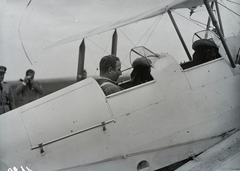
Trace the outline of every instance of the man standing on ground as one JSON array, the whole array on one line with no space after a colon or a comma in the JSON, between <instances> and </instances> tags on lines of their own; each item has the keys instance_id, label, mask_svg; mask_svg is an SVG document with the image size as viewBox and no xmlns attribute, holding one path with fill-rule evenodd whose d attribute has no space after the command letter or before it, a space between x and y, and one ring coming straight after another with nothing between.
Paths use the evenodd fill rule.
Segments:
<instances>
[{"instance_id":1,"label":"man standing on ground","mask_svg":"<svg viewBox=\"0 0 240 171\"><path fill-rule=\"evenodd\" d=\"M6 67L2 66L0 66L0 115L5 113L15 108L15 104L12 91L11 88L11 87L8 83L4 82L4 79L5 73L7 69Z\"/></svg>"},{"instance_id":2,"label":"man standing on ground","mask_svg":"<svg viewBox=\"0 0 240 171\"><path fill-rule=\"evenodd\" d=\"M16 93L17 95L21 95L22 97L21 101L21 105L23 105L33 101L37 99L43 94L43 90L42 85L34 80L35 71L34 71L31 69L30 69L26 71L26 75L24 79L25 80L19 80L21 81L18 85L16 89Z\"/></svg>"},{"instance_id":3,"label":"man standing on ground","mask_svg":"<svg viewBox=\"0 0 240 171\"><path fill-rule=\"evenodd\" d=\"M97 81L101 87L104 92L106 96L117 92L122 90L122 88L118 86L116 82L121 74L122 74L121 69L121 64L119 58L114 55L109 55L103 57L100 62L100 77Z\"/></svg>"}]
</instances>

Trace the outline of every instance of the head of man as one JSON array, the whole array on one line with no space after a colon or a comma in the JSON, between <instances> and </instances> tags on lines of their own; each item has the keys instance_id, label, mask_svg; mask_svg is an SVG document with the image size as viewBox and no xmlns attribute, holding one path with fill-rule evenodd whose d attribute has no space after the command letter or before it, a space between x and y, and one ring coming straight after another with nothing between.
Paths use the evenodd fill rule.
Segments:
<instances>
[{"instance_id":1,"label":"head of man","mask_svg":"<svg viewBox=\"0 0 240 171\"><path fill-rule=\"evenodd\" d=\"M114 55L107 55L109 56L105 56L101 59L100 64L100 76L108 78L114 81L117 81L120 75L122 74L121 69L121 63L119 59L119 58Z\"/></svg>"},{"instance_id":2,"label":"head of man","mask_svg":"<svg viewBox=\"0 0 240 171\"><path fill-rule=\"evenodd\" d=\"M7 69L5 66L0 66L0 84L4 79L5 73Z\"/></svg>"},{"instance_id":3,"label":"head of man","mask_svg":"<svg viewBox=\"0 0 240 171\"><path fill-rule=\"evenodd\" d=\"M29 81L30 81L34 79L35 71L31 69L28 69L26 72L26 76Z\"/></svg>"}]
</instances>

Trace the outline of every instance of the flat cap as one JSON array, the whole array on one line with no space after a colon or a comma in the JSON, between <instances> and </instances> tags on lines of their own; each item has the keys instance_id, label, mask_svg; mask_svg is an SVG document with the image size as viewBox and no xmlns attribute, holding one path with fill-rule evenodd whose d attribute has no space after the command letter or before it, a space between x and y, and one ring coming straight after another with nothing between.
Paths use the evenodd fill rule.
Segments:
<instances>
[{"instance_id":1,"label":"flat cap","mask_svg":"<svg viewBox=\"0 0 240 171\"><path fill-rule=\"evenodd\" d=\"M7 69L5 66L0 66L0 72L4 72L5 73Z\"/></svg>"},{"instance_id":2,"label":"flat cap","mask_svg":"<svg viewBox=\"0 0 240 171\"><path fill-rule=\"evenodd\" d=\"M133 68L138 65L144 66L147 67L151 67L151 62L152 64L151 60L150 60L146 58L138 58L134 60L132 64L132 66Z\"/></svg>"}]
</instances>

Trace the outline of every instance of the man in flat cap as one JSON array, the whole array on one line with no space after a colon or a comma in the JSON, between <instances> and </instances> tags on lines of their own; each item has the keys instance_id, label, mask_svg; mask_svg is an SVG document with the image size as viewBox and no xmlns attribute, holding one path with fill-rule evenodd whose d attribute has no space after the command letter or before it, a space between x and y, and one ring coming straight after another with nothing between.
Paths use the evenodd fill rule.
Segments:
<instances>
[{"instance_id":1,"label":"man in flat cap","mask_svg":"<svg viewBox=\"0 0 240 171\"><path fill-rule=\"evenodd\" d=\"M33 101L39 98L43 93L43 89L42 85L38 82L34 80L35 71L31 69L30 69L26 71L26 75L24 79L25 80L19 80L21 81L18 85L16 89L16 93L17 95L21 95L21 105L23 105Z\"/></svg>"},{"instance_id":2,"label":"man in flat cap","mask_svg":"<svg viewBox=\"0 0 240 171\"><path fill-rule=\"evenodd\" d=\"M6 67L2 66L0 66L0 115L5 113L15 108L15 104L12 91L11 87L8 83L4 82L4 79L5 73L7 69Z\"/></svg>"}]
</instances>

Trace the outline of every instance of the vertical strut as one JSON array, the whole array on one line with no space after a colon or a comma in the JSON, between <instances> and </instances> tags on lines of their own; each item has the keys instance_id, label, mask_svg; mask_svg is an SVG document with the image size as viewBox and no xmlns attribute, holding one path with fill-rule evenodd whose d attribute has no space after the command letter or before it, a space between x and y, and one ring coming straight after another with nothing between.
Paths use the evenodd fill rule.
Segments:
<instances>
[{"instance_id":1,"label":"vertical strut","mask_svg":"<svg viewBox=\"0 0 240 171\"><path fill-rule=\"evenodd\" d=\"M81 81L83 78L84 67L85 53L85 44L84 39L83 39L79 47L79 53L78 64L77 77L76 81Z\"/></svg>"},{"instance_id":2,"label":"vertical strut","mask_svg":"<svg viewBox=\"0 0 240 171\"><path fill-rule=\"evenodd\" d=\"M209 16L208 19L207 26L206 30L208 31L210 27L211 18ZM214 6L214 2L212 2L211 4L211 8L212 10ZM208 37L208 32L206 32L205 37L206 40Z\"/></svg>"},{"instance_id":3,"label":"vertical strut","mask_svg":"<svg viewBox=\"0 0 240 171\"><path fill-rule=\"evenodd\" d=\"M192 58L185 43L183 38L181 34L175 21L170 10L168 10L168 13L172 22L177 33L181 42L188 57L191 62Z\"/></svg>"},{"instance_id":4,"label":"vertical strut","mask_svg":"<svg viewBox=\"0 0 240 171\"><path fill-rule=\"evenodd\" d=\"M111 54L112 54L116 55L117 53L117 42L118 38L117 31L115 28L115 30L112 37L112 49Z\"/></svg>"},{"instance_id":5,"label":"vertical strut","mask_svg":"<svg viewBox=\"0 0 240 171\"><path fill-rule=\"evenodd\" d=\"M219 25L222 32L223 37L224 37L224 33L223 28L221 17L219 7L217 1L215 3L218 17Z\"/></svg>"}]
</instances>

